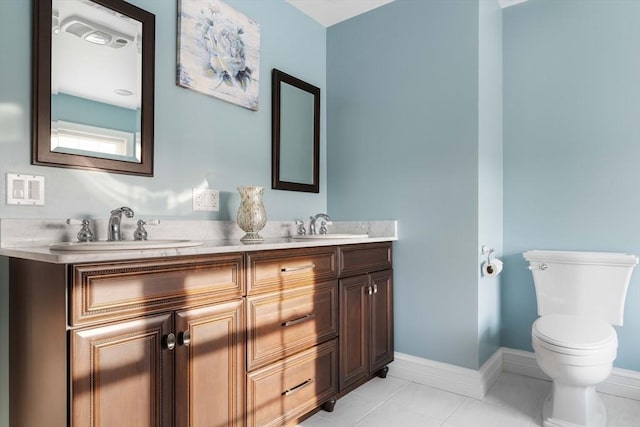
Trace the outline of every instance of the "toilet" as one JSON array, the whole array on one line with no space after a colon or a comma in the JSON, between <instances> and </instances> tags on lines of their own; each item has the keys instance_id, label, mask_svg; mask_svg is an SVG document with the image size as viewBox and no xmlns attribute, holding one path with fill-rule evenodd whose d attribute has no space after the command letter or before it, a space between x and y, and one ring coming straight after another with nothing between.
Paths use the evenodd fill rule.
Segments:
<instances>
[{"instance_id":1,"label":"toilet","mask_svg":"<svg viewBox=\"0 0 640 427\"><path fill-rule=\"evenodd\" d=\"M623 322L624 305L628 286L632 271L638 261L638 256L622 253L551 251L532 250L523 253L533 275L539 318L532 324L532 343L538 365L553 381L552 392L543 405L543 427L606 427L606 411L603 403L596 392L596 386L610 375L617 352L617 335L612 325L621 326Z\"/></svg>"}]
</instances>

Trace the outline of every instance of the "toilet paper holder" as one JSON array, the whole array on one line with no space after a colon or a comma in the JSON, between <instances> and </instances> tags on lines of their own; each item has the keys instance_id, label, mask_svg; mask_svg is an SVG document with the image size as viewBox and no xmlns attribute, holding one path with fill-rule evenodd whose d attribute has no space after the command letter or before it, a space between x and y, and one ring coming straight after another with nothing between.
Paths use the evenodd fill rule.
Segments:
<instances>
[{"instance_id":1,"label":"toilet paper holder","mask_svg":"<svg viewBox=\"0 0 640 427\"><path fill-rule=\"evenodd\" d=\"M495 256L495 252L493 248L489 248L488 246L484 245L482 245L481 248L481 254L487 256L487 263L491 263L492 256L496 257Z\"/></svg>"},{"instance_id":2,"label":"toilet paper holder","mask_svg":"<svg viewBox=\"0 0 640 427\"><path fill-rule=\"evenodd\" d=\"M487 256L486 262L482 264L481 269L484 277L494 277L498 275L502 272L503 265L502 261L496 258L494 249L483 245L481 248L481 254Z\"/></svg>"}]
</instances>

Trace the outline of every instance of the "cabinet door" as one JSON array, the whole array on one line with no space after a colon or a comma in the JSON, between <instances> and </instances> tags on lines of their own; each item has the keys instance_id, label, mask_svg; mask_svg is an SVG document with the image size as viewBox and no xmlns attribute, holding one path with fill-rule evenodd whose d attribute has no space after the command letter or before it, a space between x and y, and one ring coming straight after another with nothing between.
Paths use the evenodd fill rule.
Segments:
<instances>
[{"instance_id":1,"label":"cabinet door","mask_svg":"<svg viewBox=\"0 0 640 427\"><path fill-rule=\"evenodd\" d=\"M71 406L73 427L111 426L139 426L168 427L172 426L173 402L173 366L172 352L166 348L165 341L172 328L172 313L167 313L140 319L121 322L104 326L71 332L72 362Z\"/></svg>"},{"instance_id":2,"label":"cabinet door","mask_svg":"<svg viewBox=\"0 0 640 427\"><path fill-rule=\"evenodd\" d=\"M393 360L393 351L394 347L393 338L393 309L392 270L381 271L370 275L370 281L373 292L369 300L370 304L370 320L371 324L370 337L370 373L374 373Z\"/></svg>"},{"instance_id":3,"label":"cabinet door","mask_svg":"<svg viewBox=\"0 0 640 427\"><path fill-rule=\"evenodd\" d=\"M212 305L176 312L175 320L178 345L176 349L176 408L175 427L198 427L211 426L220 427L244 425L244 362L245 358L244 339L243 299Z\"/></svg>"},{"instance_id":4,"label":"cabinet door","mask_svg":"<svg viewBox=\"0 0 640 427\"><path fill-rule=\"evenodd\" d=\"M340 390L344 390L368 375L369 367L369 345L368 341L369 331L369 293L369 277L364 275L340 280L339 284L340 290L340 334L339 338L340 352L339 376Z\"/></svg>"}]
</instances>

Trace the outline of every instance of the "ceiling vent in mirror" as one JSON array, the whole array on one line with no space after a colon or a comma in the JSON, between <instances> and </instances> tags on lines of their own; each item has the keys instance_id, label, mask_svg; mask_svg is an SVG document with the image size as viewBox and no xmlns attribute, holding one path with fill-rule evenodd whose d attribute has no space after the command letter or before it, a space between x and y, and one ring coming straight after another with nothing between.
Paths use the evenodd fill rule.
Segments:
<instances>
[{"instance_id":1,"label":"ceiling vent in mirror","mask_svg":"<svg viewBox=\"0 0 640 427\"><path fill-rule=\"evenodd\" d=\"M63 20L60 26L62 31L76 36L88 42L98 45L102 45L114 48L121 48L129 45L134 41L133 37L123 34L115 30L93 22L81 17L76 16L72 16Z\"/></svg>"}]
</instances>

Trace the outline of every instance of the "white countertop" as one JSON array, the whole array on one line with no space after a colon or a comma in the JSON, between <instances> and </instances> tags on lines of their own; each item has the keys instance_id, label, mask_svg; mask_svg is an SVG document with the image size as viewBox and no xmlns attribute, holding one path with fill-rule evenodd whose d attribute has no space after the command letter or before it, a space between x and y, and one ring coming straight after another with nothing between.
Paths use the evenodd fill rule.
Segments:
<instances>
[{"instance_id":1,"label":"white countertop","mask_svg":"<svg viewBox=\"0 0 640 427\"><path fill-rule=\"evenodd\" d=\"M17 224L7 223L13 221L2 219L2 247L0 247L0 256L12 257L60 264L83 263L165 257L201 255L225 253L313 247L395 241L397 238L396 221L358 222L344 222L337 225L336 230L342 232L361 233L364 229L370 237L362 238L317 239L295 239L290 237L270 236L268 229L263 243L249 244L243 244L239 239L240 235L233 235L229 238L220 238L210 231L204 236L197 236L192 233L187 236L189 239L202 241L203 245L178 248L148 249L139 250L71 251L50 250L49 244L71 239L49 239L44 242L32 238L22 240L13 236L8 236ZM155 238L175 238L175 235L156 235ZM282 224L275 224L274 230L282 230ZM185 222L180 222L181 230L185 231ZM25 226L22 220L18 220L21 226ZM56 223L61 220L46 220ZM52 228L46 224L42 228ZM221 224L228 229L228 224ZM197 224L201 229L203 224Z\"/></svg>"},{"instance_id":2,"label":"white countertop","mask_svg":"<svg viewBox=\"0 0 640 427\"><path fill-rule=\"evenodd\" d=\"M28 247L0 248L0 255L10 257L34 260L52 263L66 264L139 259L165 257L199 255L282 249L327 246L392 241L398 238L386 237L378 237L347 239L343 238L337 239L324 239L302 240L284 237L282 238L267 238L264 242L256 244L244 244L238 241L222 240L214 240L204 241L202 245L182 248L158 249L103 251L56 251L50 250L48 245Z\"/></svg>"}]
</instances>

